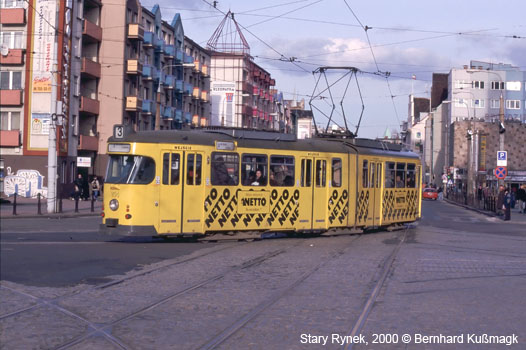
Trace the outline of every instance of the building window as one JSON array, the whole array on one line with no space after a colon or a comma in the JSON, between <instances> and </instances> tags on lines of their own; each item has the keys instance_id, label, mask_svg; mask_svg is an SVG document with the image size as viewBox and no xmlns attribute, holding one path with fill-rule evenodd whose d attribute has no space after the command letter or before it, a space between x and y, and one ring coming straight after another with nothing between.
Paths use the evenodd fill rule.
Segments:
<instances>
[{"instance_id":1,"label":"building window","mask_svg":"<svg viewBox=\"0 0 526 350\"><path fill-rule=\"evenodd\" d=\"M484 81L472 81L472 88L477 89L484 89Z\"/></svg>"},{"instance_id":2,"label":"building window","mask_svg":"<svg viewBox=\"0 0 526 350\"><path fill-rule=\"evenodd\" d=\"M1 0L0 3L2 8L23 8L24 6L24 1L22 0Z\"/></svg>"},{"instance_id":3,"label":"building window","mask_svg":"<svg viewBox=\"0 0 526 350\"><path fill-rule=\"evenodd\" d=\"M7 46L10 49L24 49L25 47L24 33L21 31L16 31L14 32L0 32L0 43Z\"/></svg>"},{"instance_id":4,"label":"building window","mask_svg":"<svg viewBox=\"0 0 526 350\"><path fill-rule=\"evenodd\" d=\"M472 99L471 102L471 107L478 108L485 108L485 100L481 99Z\"/></svg>"},{"instance_id":5,"label":"building window","mask_svg":"<svg viewBox=\"0 0 526 350\"><path fill-rule=\"evenodd\" d=\"M18 90L22 89L21 85L22 79L22 72L18 71L3 71L5 72L0 72L0 89L5 90Z\"/></svg>"},{"instance_id":6,"label":"building window","mask_svg":"<svg viewBox=\"0 0 526 350\"><path fill-rule=\"evenodd\" d=\"M1 112L0 129L1 130L19 130L20 128L20 112Z\"/></svg>"},{"instance_id":7,"label":"building window","mask_svg":"<svg viewBox=\"0 0 526 350\"><path fill-rule=\"evenodd\" d=\"M504 90L504 82L498 81L492 81L491 84L491 89L494 90Z\"/></svg>"},{"instance_id":8,"label":"building window","mask_svg":"<svg viewBox=\"0 0 526 350\"><path fill-rule=\"evenodd\" d=\"M509 109L520 109L520 100L506 100L506 108Z\"/></svg>"},{"instance_id":9,"label":"building window","mask_svg":"<svg viewBox=\"0 0 526 350\"><path fill-rule=\"evenodd\" d=\"M421 132L417 132L416 134L416 138L419 139L421 139Z\"/></svg>"},{"instance_id":10,"label":"building window","mask_svg":"<svg viewBox=\"0 0 526 350\"><path fill-rule=\"evenodd\" d=\"M467 105L467 101L465 99L459 98L460 99L455 99L455 107L466 107Z\"/></svg>"},{"instance_id":11,"label":"building window","mask_svg":"<svg viewBox=\"0 0 526 350\"><path fill-rule=\"evenodd\" d=\"M506 82L506 90L513 91L520 91L521 89L521 82L519 81L508 81L510 82Z\"/></svg>"},{"instance_id":12,"label":"building window","mask_svg":"<svg viewBox=\"0 0 526 350\"><path fill-rule=\"evenodd\" d=\"M491 101L491 105L490 107L494 109L499 109L500 107L500 100L496 99L492 99Z\"/></svg>"}]
</instances>

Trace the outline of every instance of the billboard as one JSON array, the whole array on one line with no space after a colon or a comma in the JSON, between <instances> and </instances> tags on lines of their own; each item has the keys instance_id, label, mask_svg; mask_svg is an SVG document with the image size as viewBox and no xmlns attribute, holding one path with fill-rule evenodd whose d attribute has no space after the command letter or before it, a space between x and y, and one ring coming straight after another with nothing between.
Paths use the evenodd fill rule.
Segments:
<instances>
[{"instance_id":1,"label":"billboard","mask_svg":"<svg viewBox=\"0 0 526 350\"><path fill-rule=\"evenodd\" d=\"M236 82L216 81L211 83L211 90L210 94L211 102L211 126L216 126L239 127L235 113L235 101L237 100L236 91Z\"/></svg>"}]
</instances>

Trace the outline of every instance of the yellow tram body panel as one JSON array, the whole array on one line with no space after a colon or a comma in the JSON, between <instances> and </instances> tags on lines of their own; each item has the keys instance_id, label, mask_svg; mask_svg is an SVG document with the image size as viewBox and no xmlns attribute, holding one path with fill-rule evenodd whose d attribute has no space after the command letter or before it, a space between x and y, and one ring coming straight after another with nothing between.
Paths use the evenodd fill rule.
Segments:
<instances>
[{"instance_id":1,"label":"yellow tram body panel","mask_svg":"<svg viewBox=\"0 0 526 350\"><path fill-rule=\"evenodd\" d=\"M218 232L255 231L278 231L321 232L334 228L357 227L378 227L418 220L421 212L420 163L417 157L396 157L392 154L384 155L379 151L360 154L356 147L347 151L345 147L325 142L317 152L317 141L312 141L307 150L284 143L272 147L253 143L248 147L237 141L216 141L208 144L154 141L148 142L132 140L110 140L108 152L110 160L104 186L104 214L101 228L104 232L128 235L199 235ZM386 184L386 180L398 174L404 178L404 185Z\"/></svg>"}]
</instances>

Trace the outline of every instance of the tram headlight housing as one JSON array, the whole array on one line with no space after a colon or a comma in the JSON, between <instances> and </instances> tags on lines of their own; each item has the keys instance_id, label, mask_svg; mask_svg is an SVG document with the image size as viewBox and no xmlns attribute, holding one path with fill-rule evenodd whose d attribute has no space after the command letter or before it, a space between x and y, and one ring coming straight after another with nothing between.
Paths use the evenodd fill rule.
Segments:
<instances>
[{"instance_id":1,"label":"tram headlight housing","mask_svg":"<svg viewBox=\"0 0 526 350\"><path fill-rule=\"evenodd\" d=\"M119 203L117 199L112 199L111 201L110 199L109 205L110 209L114 211L116 211L119 207Z\"/></svg>"}]
</instances>

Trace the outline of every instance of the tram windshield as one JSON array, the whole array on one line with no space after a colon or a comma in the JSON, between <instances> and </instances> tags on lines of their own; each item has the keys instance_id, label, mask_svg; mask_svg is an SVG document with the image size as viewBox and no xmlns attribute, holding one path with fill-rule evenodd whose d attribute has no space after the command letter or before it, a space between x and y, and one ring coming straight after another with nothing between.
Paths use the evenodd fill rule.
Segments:
<instances>
[{"instance_id":1,"label":"tram windshield","mask_svg":"<svg viewBox=\"0 0 526 350\"><path fill-rule=\"evenodd\" d=\"M155 161L151 158L142 156L120 155L111 155L109 160L105 182L107 183L122 184L148 184L153 181L155 174Z\"/></svg>"}]
</instances>

